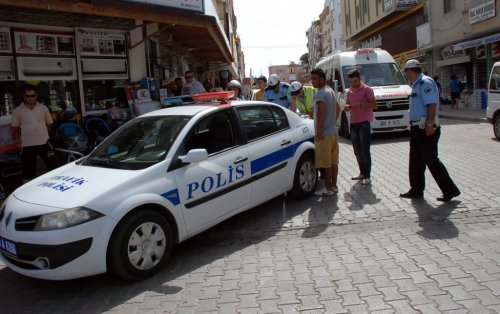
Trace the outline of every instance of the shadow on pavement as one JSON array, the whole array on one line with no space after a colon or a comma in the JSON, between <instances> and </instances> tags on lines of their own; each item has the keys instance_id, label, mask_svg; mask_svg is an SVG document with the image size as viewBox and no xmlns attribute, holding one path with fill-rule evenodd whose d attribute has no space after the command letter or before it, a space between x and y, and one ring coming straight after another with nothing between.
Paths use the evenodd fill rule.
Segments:
<instances>
[{"instance_id":1,"label":"shadow on pavement","mask_svg":"<svg viewBox=\"0 0 500 314\"><path fill-rule=\"evenodd\" d=\"M303 213L311 199L293 202L301 203L305 206L294 206L295 209L288 209L284 206L285 198L280 196L252 209L239 214L204 232L174 247L171 259L164 270L151 278L137 282L124 281L110 274L106 274L66 281L48 281L22 276L7 268L0 269L0 306L2 313L80 313L91 314L117 310L124 305L131 306L136 310L140 307L151 297L164 296L168 301L177 300L179 291L199 286L198 283L222 274L223 264L217 261L235 254L241 254L242 250L265 241L280 231L282 226L294 217ZM175 308L165 309L175 311ZM254 256L254 263L258 257Z\"/></svg>"},{"instance_id":2,"label":"shadow on pavement","mask_svg":"<svg viewBox=\"0 0 500 314\"><path fill-rule=\"evenodd\" d=\"M304 230L302 234L302 238L312 238L317 236L327 229L335 214L338 210L338 195L334 195L330 196L312 196L317 199L310 202L311 206L308 215L308 226Z\"/></svg>"},{"instance_id":3,"label":"shadow on pavement","mask_svg":"<svg viewBox=\"0 0 500 314\"><path fill-rule=\"evenodd\" d=\"M458 201L452 201L443 203L435 208L424 199L412 199L411 203L418 215L419 221L419 226L423 228L423 230L416 232L421 236L428 239L449 239L457 237L459 233L459 231L451 220L447 219L450 215L458 206L462 202Z\"/></svg>"},{"instance_id":4,"label":"shadow on pavement","mask_svg":"<svg viewBox=\"0 0 500 314\"><path fill-rule=\"evenodd\" d=\"M375 205L381 201L374 192L371 183L365 186L361 184L361 181L356 181L351 187L349 192L344 193L344 199L348 202L350 202L349 209L353 211L358 211L362 210L367 205Z\"/></svg>"}]
</instances>

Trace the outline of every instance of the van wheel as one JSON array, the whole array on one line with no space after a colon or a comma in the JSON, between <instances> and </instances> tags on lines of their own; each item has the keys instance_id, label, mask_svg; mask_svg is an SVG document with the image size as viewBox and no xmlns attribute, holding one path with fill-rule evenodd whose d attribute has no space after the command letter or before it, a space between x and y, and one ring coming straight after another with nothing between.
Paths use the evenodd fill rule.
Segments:
<instances>
[{"instance_id":1,"label":"van wheel","mask_svg":"<svg viewBox=\"0 0 500 314\"><path fill-rule=\"evenodd\" d=\"M500 140L500 114L498 114L494 117L493 124L493 128L494 134L497 140Z\"/></svg>"},{"instance_id":2,"label":"van wheel","mask_svg":"<svg viewBox=\"0 0 500 314\"><path fill-rule=\"evenodd\" d=\"M315 167L314 160L314 155L311 153L306 153L301 156L298 162L294 176L294 180L292 192L292 195L297 198L302 199L310 196L314 193L318 179L318 172Z\"/></svg>"},{"instance_id":3,"label":"van wheel","mask_svg":"<svg viewBox=\"0 0 500 314\"><path fill-rule=\"evenodd\" d=\"M341 135L345 138L349 139L350 137L349 124L346 116L345 113L343 113L341 119Z\"/></svg>"},{"instance_id":4,"label":"van wheel","mask_svg":"<svg viewBox=\"0 0 500 314\"><path fill-rule=\"evenodd\" d=\"M164 266L168 260L171 254L173 240L171 228L166 219L155 211L147 210L140 210L125 218L117 227L110 240L108 251L108 264L112 272L121 277L128 280L140 280L151 276L159 272Z\"/></svg>"}]
</instances>

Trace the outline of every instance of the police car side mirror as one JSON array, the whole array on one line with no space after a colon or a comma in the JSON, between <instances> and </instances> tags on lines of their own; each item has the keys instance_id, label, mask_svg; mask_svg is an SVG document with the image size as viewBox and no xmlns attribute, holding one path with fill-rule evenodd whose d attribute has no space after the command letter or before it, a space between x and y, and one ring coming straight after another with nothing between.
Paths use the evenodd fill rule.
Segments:
<instances>
[{"instance_id":1,"label":"police car side mirror","mask_svg":"<svg viewBox=\"0 0 500 314\"><path fill-rule=\"evenodd\" d=\"M189 163L187 164L193 163L197 163L208 159L208 153L206 149L191 149L187 154L183 156L179 156L179 158L184 164Z\"/></svg>"}]
</instances>

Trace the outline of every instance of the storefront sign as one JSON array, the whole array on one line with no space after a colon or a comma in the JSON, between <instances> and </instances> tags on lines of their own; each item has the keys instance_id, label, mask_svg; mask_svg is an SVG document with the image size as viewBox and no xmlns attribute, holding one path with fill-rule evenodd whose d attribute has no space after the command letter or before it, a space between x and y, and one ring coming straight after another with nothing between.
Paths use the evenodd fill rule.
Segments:
<instances>
[{"instance_id":1,"label":"storefront sign","mask_svg":"<svg viewBox=\"0 0 500 314\"><path fill-rule=\"evenodd\" d=\"M495 16L495 0L490 0L483 4L472 8L469 11L469 16L470 24L473 24L490 18Z\"/></svg>"},{"instance_id":2,"label":"storefront sign","mask_svg":"<svg viewBox=\"0 0 500 314\"><path fill-rule=\"evenodd\" d=\"M127 0L129 1L156 5L175 8L204 13L203 0Z\"/></svg>"},{"instance_id":3,"label":"storefront sign","mask_svg":"<svg viewBox=\"0 0 500 314\"><path fill-rule=\"evenodd\" d=\"M457 51L458 50L466 49L495 42L500 41L500 33L497 33L497 34L477 39L464 42L456 44L452 46L451 46L453 50Z\"/></svg>"},{"instance_id":4,"label":"storefront sign","mask_svg":"<svg viewBox=\"0 0 500 314\"><path fill-rule=\"evenodd\" d=\"M442 58L444 60L460 57L462 57L466 55L465 51L461 49L459 50L454 50L454 46L448 46L444 48L443 48L441 52Z\"/></svg>"},{"instance_id":5,"label":"storefront sign","mask_svg":"<svg viewBox=\"0 0 500 314\"><path fill-rule=\"evenodd\" d=\"M498 41L493 43L492 43L491 47L492 55L493 58L500 57L500 41Z\"/></svg>"},{"instance_id":6,"label":"storefront sign","mask_svg":"<svg viewBox=\"0 0 500 314\"><path fill-rule=\"evenodd\" d=\"M375 36L368 39L362 42L361 43L361 48L374 48L381 47L382 45L382 35L380 34L377 36Z\"/></svg>"},{"instance_id":7,"label":"storefront sign","mask_svg":"<svg viewBox=\"0 0 500 314\"><path fill-rule=\"evenodd\" d=\"M7 27L0 27L0 52L12 53L12 49L10 37L10 29Z\"/></svg>"},{"instance_id":8,"label":"storefront sign","mask_svg":"<svg viewBox=\"0 0 500 314\"><path fill-rule=\"evenodd\" d=\"M82 56L126 56L126 38L125 34L119 33L115 33L104 31L90 31L80 30L80 36L79 49Z\"/></svg>"},{"instance_id":9,"label":"storefront sign","mask_svg":"<svg viewBox=\"0 0 500 314\"><path fill-rule=\"evenodd\" d=\"M393 4L393 0L384 0L384 10L385 12L389 12L393 10L394 6Z\"/></svg>"},{"instance_id":10,"label":"storefront sign","mask_svg":"<svg viewBox=\"0 0 500 314\"><path fill-rule=\"evenodd\" d=\"M411 8L414 7L419 4L419 0L396 0L396 9L399 10L406 10Z\"/></svg>"},{"instance_id":11,"label":"storefront sign","mask_svg":"<svg viewBox=\"0 0 500 314\"><path fill-rule=\"evenodd\" d=\"M17 53L22 54L65 55L75 55L74 41L74 37L72 33L58 32L53 32L44 30L20 29L14 29L15 47Z\"/></svg>"}]
</instances>

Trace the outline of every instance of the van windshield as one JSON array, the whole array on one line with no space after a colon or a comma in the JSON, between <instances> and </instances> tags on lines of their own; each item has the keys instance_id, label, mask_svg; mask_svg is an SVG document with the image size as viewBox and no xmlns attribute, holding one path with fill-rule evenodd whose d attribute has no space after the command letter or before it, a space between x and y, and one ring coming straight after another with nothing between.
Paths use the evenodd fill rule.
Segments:
<instances>
[{"instance_id":1,"label":"van windshield","mask_svg":"<svg viewBox=\"0 0 500 314\"><path fill-rule=\"evenodd\" d=\"M361 72L362 81L366 84L370 86L377 86L400 85L405 85L407 84L401 72L398 67L395 63L375 63L371 64L364 64L350 65L342 67L344 80L347 89L350 86L347 74L350 70L357 68Z\"/></svg>"}]
</instances>

